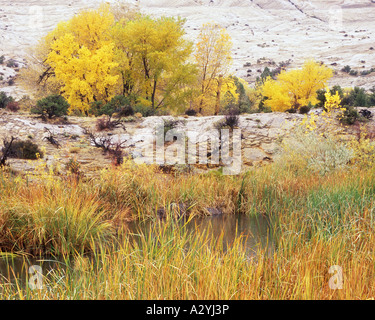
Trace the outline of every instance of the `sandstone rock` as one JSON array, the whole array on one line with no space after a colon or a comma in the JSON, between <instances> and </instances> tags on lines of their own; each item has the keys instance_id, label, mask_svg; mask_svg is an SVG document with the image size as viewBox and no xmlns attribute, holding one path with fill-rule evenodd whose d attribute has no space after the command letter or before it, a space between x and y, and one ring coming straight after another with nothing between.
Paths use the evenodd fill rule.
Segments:
<instances>
[{"instance_id":1,"label":"sandstone rock","mask_svg":"<svg viewBox=\"0 0 375 320\"><path fill-rule=\"evenodd\" d=\"M252 164L255 162L259 162L268 157L266 153L264 153L261 149L255 148L245 148L243 151L243 160L245 164Z\"/></svg>"},{"instance_id":2,"label":"sandstone rock","mask_svg":"<svg viewBox=\"0 0 375 320\"><path fill-rule=\"evenodd\" d=\"M271 143L262 143L261 145L261 149L262 147L263 151L269 154L274 154L278 147L278 144L273 142Z\"/></svg>"}]
</instances>

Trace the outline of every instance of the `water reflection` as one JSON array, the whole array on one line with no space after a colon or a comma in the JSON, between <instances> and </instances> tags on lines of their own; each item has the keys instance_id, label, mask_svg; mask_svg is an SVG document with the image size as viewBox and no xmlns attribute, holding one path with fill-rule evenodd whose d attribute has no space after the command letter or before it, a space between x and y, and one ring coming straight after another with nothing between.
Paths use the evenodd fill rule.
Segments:
<instances>
[{"instance_id":1,"label":"water reflection","mask_svg":"<svg viewBox=\"0 0 375 320\"><path fill-rule=\"evenodd\" d=\"M185 224L188 231L201 233L208 232L208 238L218 241L222 235L222 241L223 249L226 250L232 245L235 240L242 236L247 255L252 256L256 255L258 248L266 248L269 255L273 250L273 245L270 237L271 233L267 219L261 216L231 215L220 215L222 216L203 217L195 218L188 222L183 221L179 221L180 226L181 225ZM137 234L149 235L155 224L160 222L147 221L145 222L134 222L129 224L128 228L131 233L135 234L134 239L137 239Z\"/></svg>"},{"instance_id":2,"label":"water reflection","mask_svg":"<svg viewBox=\"0 0 375 320\"><path fill-rule=\"evenodd\" d=\"M179 221L178 223L186 226L187 231L193 235L205 233L208 239L212 239L214 244L221 240L224 252L230 247L240 236L248 258L256 258L258 248L267 249L266 254L270 255L273 251L273 244L271 240L269 225L267 219L261 216L253 217L242 215L223 215L221 216L203 217L195 218L188 222L184 221ZM41 266L43 276L47 276L55 270L67 269L72 266L66 260L49 257L40 258L16 257L10 256L0 256L0 286L11 284L26 287L28 280L34 275L29 271L30 266ZM129 223L127 227L128 232L134 240L141 241L141 235L154 237L157 230L155 224L162 226L163 222L159 221L135 222ZM177 224L176 227L182 227Z\"/></svg>"},{"instance_id":3,"label":"water reflection","mask_svg":"<svg viewBox=\"0 0 375 320\"><path fill-rule=\"evenodd\" d=\"M32 266L37 266L41 268L41 274L44 276L48 276L50 272L65 265L61 262L52 257L36 258L13 256L4 256L0 258L0 285L7 284L12 283L10 284L18 285L25 288L26 282L36 274L34 269L30 270L29 268Z\"/></svg>"}]
</instances>

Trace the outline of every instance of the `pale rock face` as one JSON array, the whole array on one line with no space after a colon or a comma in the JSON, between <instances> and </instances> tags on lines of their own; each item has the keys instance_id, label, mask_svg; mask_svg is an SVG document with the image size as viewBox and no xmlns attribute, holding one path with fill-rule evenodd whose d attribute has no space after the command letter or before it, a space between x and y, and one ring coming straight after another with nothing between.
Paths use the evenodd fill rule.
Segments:
<instances>
[{"instance_id":1,"label":"pale rock face","mask_svg":"<svg viewBox=\"0 0 375 320\"><path fill-rule=\"evenodd\" d=\"M111 157L100 149L94 147L86 132L93 132L98 138L103 137L122 144L124 154L131 155L135 160L145 156L144 147L148 148L147 140L155 141L154 130L155 126L172 117L149 117L126 123L126 130L118 128L111 131L95 132L96 118L68 117L69 124L62 125L58 124L44 123L36 117L0 111L0 148L2 148L4 140L13 136L21 140L26 140L30 139L45 151L45 157L41 163L16 159L9 159L10 168L20 171L33 171L37 166L45 164L50 168L57 166L63 167L68 160L73 157L82 164L82 168L87 175L94 175L111 165ZM240 126L235 129L240 131L240 150L241 160L243 171L249 166L262 165L274 160L280 149L280 143L293 127L299 125L304 116L297 114L268 113L264 114L246 114L240 116ZM161 149L157 149L152 141L151 146L150 163L156 163L157 153L162 149L165 154L175 149L179 152L183 152L186 157L201 155L201 149L207 157L209 164L217 164L212 162L216 155L212 148L212 141L220 136L218 131L213 129L218 121L222 120L223 116L214 116L210 117L201 117L175 118L180 121L175 130L183 137L182 141L171 141L162 145ZM231 138L228 143L221 139L221 144L217 145L222 160L223 152L229 144L229 149L233 148ZM60 149L48 142L46 133L51 132L59 144ZM191 137L196 137L197 144L189 145ZM210 169L205 165L196 167L200 170ZM371 119L369 125L375 125L375 119ZM201 163L199 156L194 163ZM371 112L375 113L375 108L371 108ZM178 148L184 145L183 151ZM184 136L189 137L186 141Z\"/></svg>"},{"instance_id":2,"label":"pale rock face","mask_svg":"<svg viewBox=\"0 0 375 320\"><path fill-rule=\"evenodd\" d=\"M262 150L255 148L245 148L243 151L244 160L245 164L249 164L251 165L254 163L260 162L264 160L267 156Z\"/></svg>"},{"instance_id":3,"label":"pale rock face","mask_svg":"<svg viewBox=\"0 0 375 320\"><path fill-rule=\"evenodd\" d=\"M131 155L135 160L145 156L149 146L148 141L154 141L155 126L162 124L167 120L171 121L172 117L155 117L143 118L136 121L125 123L126 130L119 128L112 131L95 132L95 118L89 118L69 117L69 124L59 124L45 123L36 117L10 113L2 111L0 115L0 149L4 140L13 136L20 140L26 140L30 139L45 151L45 157L41 163L26 160L10 159L9 164L13 169L24 172L33 172L36 168L44 163L50 168L57 166L64 167L65 163L72 157L76 158L80 162L86 173L98 174L98 170L108 167L111 162L110 157L94 146L86 133L86 130L96 133L97 139L101 137L107 137L114 143L121 143L125 154ZM240 151L243 167L257 165L271 160L278 146L278 139L288 133L283 124L287 121L292 126L302 118L299 114L288 115L279 113L261 114L241 115L238 129L241 138ZM201 163L200 154L204 155L210 164L219 164L215 159L226 147L232 148L232 141L220 140L220 133L215 127L217 122L223 120L223 116L212 116L210 117L190 117L186 118L180 117L174 119L179 121L175 131L182 137L180 141L170 141L161 147L165 155L172 150L180 150L179 147L184 146L183 154L188 157L198 156L197 162ZM47 138L51 133L61 148L57 148L48 142ZM156 148L152 143L150 158L155 157ZM184 144L192 141L197 141L190 144ZM212 146L217 151L212 151ZM290 117L291 121L285 119Z\"/></svg>"},{"instance_id":4,"label":"pale rock face","mask_svg":"<svg viewBox=\"0 0 375 320\"><path fill-rule=\"evenodd\" d=\"M344 65L349 65L360 72L375 67L375 53L370 48L375 46L375 3L368 0L213 0L126 0L130 4L138 6L142 12L156 16L180 16L187 19L185 26L188 38L194 41L202 24L209 22L217 22L227 29L233 40L233 58L232 73L253 83L264 67L274 67L268 62L273 61L277 63L291 59L291 68L300 66L306 59L313 58L332 66L336 70L340 70ZM67 20L82 9L98 6L101 0L0 0L0 55L5 54L7 58L13 58L22 66L28 56L27 48L37 43L40 38L55 27L59 21ZM372 87L375 79L375 73L357 77L338 72L329 84L339 84L343 86L363 86L368 89ZM19 97L25 94L17 85L10 87L0 82L0 89ZM0 71L8 78L15 71L0 66ZM110 4L116 0L108 0Z\"/></svg>"},{"instance_id":5,"label":"pale rock face","mask_svg":"<svg viewBox=\"0 0 375 320\"><path fill-rule=\"evenodd\" d=\"M270 142L272 143L263 143L262 142L261 147L265 153L272 155L274 154L278 147L278 144L274 142Z\"/></svg>"}]
</instances>

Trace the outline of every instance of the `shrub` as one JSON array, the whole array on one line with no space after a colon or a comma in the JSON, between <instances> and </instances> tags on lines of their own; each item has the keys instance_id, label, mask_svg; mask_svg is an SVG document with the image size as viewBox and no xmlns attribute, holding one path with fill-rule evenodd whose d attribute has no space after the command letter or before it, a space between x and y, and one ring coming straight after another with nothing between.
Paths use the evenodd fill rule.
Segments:
<instances>
[{"instance_id":1,"label":"shrub","mask_svg":"<svg viewBox=\"0 0 375 320\"><path fill-rule=\"evenodd\" d=\"M348 166L354 155L352 150L343 142L336 138L336 136L332 133L327 132L323 136L315 131L307 131L302 127L298 127L293 130L292 134L284 139L279 150L275 157L275 162L282 166L285 166L297 170L309 170L323 175L331 171L345 168Z\"/></svg>"},{"instance_id":2,"label":"shrub","mask_svg":"<svg viewBox=\"0 0 375 320\"><path fill-rule=\"evenodd\" d=\"M371 94L368 95L368 105L369 107L374 106L375 106L375 85L371 90L370 88Z\"/></svg>"},{"instance_id":3,"label":"shrub","mask_svg":"<svg viewBox=\"0 0 375 320\"><path fill-rule=\"evenodd\" d=\"M98 116L102 115L101 111L104 105L105 105L104 101L96 101L92 103L91 103L89 112L94 115L97 116Z\"/></svg>"},{"instance_id":4,"label":"shrub","mask_svg":"<svg viewBox=\"0 0 375 320\"><path fill-rule=\"evenodd\" d=\"M362 107L366 107L367 105L367 96L366 92L364 88L354 87L355 88L351 91L350 96L354 106Z\"/></svg>"},{"instance_id":5,"label":"shrub","mask_svg":"<svg viewBox=\"0 0 375 320\"><path fill-rule=\"evenodd\" d=\"M318 91L317 89L316 95L318 102L316 105L316 107L321 108L323 108L325 104L326 100L325 93L326 95L326 90L324 89L319 89Z\"/></svg>"},{"instance_id":6,"label":"shrub","mask_svg":"<svg viewBox=\"0 0 375 320\"><path fill-rule=\"evenodd\" d=\"M114 129L118 127L122 127L125 131L125 126L121 120L122 119L111 120L113 119L109 116L104 116L106 117L100 118L98 119L96 123L96 130L99 131L110 130Z\"/></svg>"},{"instance_id":7,"label":"shrub","mask_svg":"<svg viewBox=\"0 0 375 320\"><path fill-rule=\"evenodd\" d=\"M280 74L289 64L290 66L290 61L286 61L284 62L280 62L278 66L274 69L271 70L267 67L265 67L260 76L261 77L257 77L256 82L260 84L262 83L269 77L276 79L276 76Z\"/></svg>"},{"instance_id":8,"label":"shrub","mask_svg":"<svg viewBox=\"0 0 375 320\"><path fill-rule=\"evenodd\" d=\"M375 132L372 126L365 126L359 123L358 123L353 127L353 131L355 136L349 143L350 148L354 151L354 157L352 160L352 164L362 167L373 167L375 159L375 144L374 140L375 136Z\"/></svg>"},{"instance_id":9,"label":"shrub","mask_svg":"<svg viewBox=\"0 0 375 320\"><path fill-rule=\"evenodd\" d=\"M195 116L197 115L197 111L193 109L190 108L186 110L185 113L186 115L191 116Z\"/></svg>"},{"instance_id":10,"label":"shrub","mask_svg":"<svg viewBox=\"0 0 375 320\"><path fill-rule=\"evenodd\" d=\"M364 70L360 72L361 76L366 76L372 73L373 72L375 71L372 69L368 69L370 70Z\"/></svg>"},{"instance_id":11,"label":"shrub","mask_svg":"<svg viewBox=\"0 0 375 320\"><path fill-rule=\"evenodd\" d=\"M358 120L359 116L359 114L356 109L352 106L346 106L345 109L340 117L340 122L347 125L352 125Z\"/></svg>"},{"instance_id":12,"label":"shrub","mask_svg":"<svg viewBox=\"0 0 375 320\"><path fill-rule=\"evenodd\" d=\"M7 139L4 139L3 142L4 146L0 151L0 168L6 165L6 162L10 154L13 143L15 140L16 139L12 136L9 142Z\"/></svg>"},{"instance_id":13,"label":"shrub","mask_svg":"<svg viewBox=\"0 0 375 320\"><path fill-rule=\"evenodd\" d=\"M111 101L104 105L102 107L99 112L101 112L97 115L106 115L111 117L114 113L118 112L121 108L127 105L128 105L129 102L127 98L123 96L115 96L115 97L111 99Z\"/></svg>"},{"instance_id":14,"label":"shrub","mask_svg":"<svg viewBox=\"0 0 375 320\"><path fill-rule=\"evenodd\" d=\"M70 173L71 174L77 175L81 175L81 167L79 162L74 158L70 158L68 162L66 163L65 167L66 171Z\"/></svg>"},{"instance_id":15,"label":"shrub","mask_svg":"<svg viewBox=\"0 0 375 320\"><path fill-rule=\"evenodd\" d=\"M341 86L339 85L334 85L330 90L331 95L335 95L337 91L338 93L341 99L342 98L344 97L344 92Z\"/></svg>"},{"instance_id":16,"label":"shrub","mask_svg":"<svg viewBox=\"0 0 375 320\"><path fill-rule=\"evenodd\" d=\"M271 107L265 105L265 101L269 100L268 99L268 97L264 96L259 103L258 108L259 112L264 113L271 113L272 111Z\"/></svg>"},{"instance_id":17,"label":"shrub","mask_svg":"<svg viewBox=\"0 0 375 320\"><path fill-rule=\"evenodd\" d=\"M238 126L239 122L239 113L240 113L239 109L235 108L231 108L233 109L230 109L227 115L225 115L225 124L232 129L233 129Z\"/></svg>"},{"instance_id":18,"label":"shrub","mask_svg":"<svg viewBox=\"0 0 375 320\"><path fill-rule=\"evenodd\" d=\"M293 114L297 113L297 109L293 108L286 110L287 113L292 113Z\"/></svg>"},{"instance_id":19,"label":"shrub","mask_svg":"<svg viewBox=\"0 0 375 320\"><path fill-rule=\"evenodd\" d=\"M135 112L134 111L133 107L130 105L124 105L117 113L117 117L128 117L133 116Z\"/></svg>"},{"instance_id":20,"label":"shrub","mask_svg":"<svg viewBox=\"0 0 375 320\"><path fill-rule=\"evenodd\" d=\"M144 117L154 116L156 113L156 111L151 107L143 105L136 105L134 108L135 113L140 113Z\"/></svg>"},{"instance_id":21,"label":"shrub","mask_svg":"<svg viewBox=\"0 0 375 320\"><path fill-rule=\"evenodd\" d=\"M351 69L352 68L348 65L347 65L341 69L341 71L346 73L350 73Z\"/></svg>"},{"instance_id":22,"label":"shrub","mask_svg":"<svg viewBox=\"0 0 375 320\"><path fill-rule=\"evenodd\" d=\"M46 135L43 139L48 141L53 145L58 148L60 148L61 147L58 141L55 137L53 133L47 128L45 128L45 132L46 131L48 135Z\"/></svg>"},{"instance_id":23,"label":"shrub","mask_svg":"<svg viewBox=\"0 0 375 320\"><path fill-rule=\"evenodd\" d=\"M105 117L97 119L96 126L96 130L98 131L111 130L115 128L116 127L116 123L112 121L111 120L109 117Z\"/></svg>"},{"instance_id":24,"label":"shrub","mask_svg":"<svg viewBox=\"0 0 375 320\"><path fill-rule=\"evenodd\" d=\"M103 150L104 154L105 154L109 153L112 157L114 165L119 165L123 163L123 159L124 157L123 152L123 148L126 141L120 142L121 141L113 142L111 137L105 136L98 136L91 132L87 132L91 141L91 142L95 147L100 148Z\"/></svg>"},{"instance_id":25,"label":"shrub","mask_svg":"<svg viewBox=\"0 0 375 320\"><path fill-rule=\"evenodd\" d=\"M14 99L10 96L9 96L4 92L0 92L0 109L2 108L6 108L9 103L14 101Z\"/></svg>"},{"instance_id":26,"label":"shrub","mask_svg":"<svg viewBox=\"0 0 375 320\"><path fill-rule=\"evenodd\" d=\"M238 126L239 122L239 117L240 116L232 114L234 115L226 115L225 117L225 121L226 125L230 127L232 129L233 129Z\"/></svg>"},{"instance_id":27,"label":"shrub","mask_svg":"<svg viewBox=\"0 0 375 320\"><path fill-rule=\"evenodd\" d=\"M263 106L260 110L261 113L272 113L272 108L268 106Z\"/></svg>"},{"instance_id":28,"label":"shrub","mask_svg":"<svg viewBox=\"0 0 375 320\"><path fill-rule=\"evenodd\" d=\"M335 85L329 90L331 95L335 95L337 91L339 95L342 103L342 105L347 105L348 103L349 102L345 101L345 97L344 92L340 85ZM325 94L328 92L324 89L320 89L316 91L317 97L317 98L319 102L316 105L316 107L324 107L324 106L326 102L326 98Z\"/></svg>"},{"instance_id":29,"label":"shrub","mask_svg":"<svg viewBox=\"0 0 375 320\"><path fill-rule=\"evenodd\" d=\"M246 91L246 89L244 85L240 80L239 78L235 77L233 77L235 85L236 85L236 92L238 95L238 100L237 107L239 111L240 115L242 113L248 113L250 112L253 105ZM229 105L229 109L233 106Z\"/></svg>"},{"instance_id":30,"label":"shrub","mask_svg":"<svg viewBox=\"0 0 375 320\"><path fill-rule=\"evenodd\" d=\"M3 55L1 56L0 57L0 64L3 64L5 60L5 56Z\"/></svg>"},{"instance_id":31,"label":"shrub","mask_svg":"<svg viewBox=\"0 0 375 320\"><path fill-rule=\"evenodd\" d=\"M110 151L110 153L112 156L113 164L116 166L123 164L124 160L123 148L122 143L118 142L119 143L115 143L113 147Z\"/></svg>"},{"instance_id":32,"label":"shrub","mask_svg":"<svg viewBox=\"0 0 375 320\"><path fill-rule=\"evenodd\" d=\"M349 73L349 75L356 76L358 75L358 71L354 70L351 70Z\"/></svg>"},{"instance_id":33,"label":"shrub","mask_svg":"<svg viewBox=\"0 0 375 320\"><path fill-rule=\"evenodd\" d=\"M36 106L32 108L31 109L31 113L35 114L39 114L44 119L50 119L54 117L58 117L63 116L68 114L69 105L67 101L60 95L52 95L38 101Z\"/></svg>"},{"instance_id":34,"label":"shrub","mask_svg":"<svg viewBox=\"0 0 375 320\"><path fill-rule=\"evenodd\" d=\"M302 114L308 114L313 107L313 104L312 106L311 101L307 106L303 106L299 109L299 113Z\"/></svg>"},{"instance_id":35,"label":"shrub","mask_svg":"<svg viewBox=\"0 0 375 320\"><path fill-rule=\"evenodd\" d=\"M178 125L178 124L182 123L178 120L177 120L171 119L173 120L165 120L164 123L164 138L165 136L166 135L168 131L175 129Z\"/></svg>"},{"instance_id":36,"label":"shrub","mask_svg":"<svg viewBox=\"0 0 375 320\"><path fill-rule=\"evenodd\" d=\"M18 67L18 64L12 59L8 60L8 61L6 65L8 68L13 68Z\"/></svg>"},{"instance_id":37,"label":"shrub","mask_svg":"<svg viewBox=\"0 0 375 320\"><path fill-rule=\"evenodd\" d=\"M130 99L126 97L122 96L115 96L110 102L106 103L99 101L92 103L90 109L90 113L94 114L95 116L99 116L106 115L110 117L114 116L116 114L116 118L126 117L134 115L134 110L130 103Z\"/></svg>"},{"instance_id":38,"label":"shrub","mask_svg":"<svg viewBox=\"0 0 375 320\"><path fill-rule=\"evenodd\" d=\"M18 112L20 109L19 103L15 101L12 101L8 103L6 107L7 110L14 112Z\"/></svg>"},{"instance_id":39,"label":"shrub","mask_svg":"<svg viewBox=\"0 0 375 320\"><path fill-rule=\"evenodd\" d=\"M225 118L219 121L215 124L215 128L218 130L229 128L233 130L234 128L238 126L239 122L239 116L234 110L233 112L226 115Z\"/></svg>"},{"instance_id":40,"label":"shrub","mask_svg":"<svg viewBox=\"0 0 375 320\"><path fill-rule=\"evenodd\" d=\"M359 113L361 116L362 117L366 119L369 120L373 118L372 112L370 110L364 109L362 111L361 109Z\"/></svg>"},{"instance_id":41,"label":"shrub","mask_svg":"<svg viewBox=\"0 0 375 320\"><path fill-rule=\"evenodd\" d=\"M13 141L10 148L8 156L9 158L26 159L34 160L39 158L43 158L44 154L39 148L37 144L32 143L29 139L25 141ZM3 152L9 146L9 142L5 142L4 145Z\"/></svg>"},{"instance_id":42,"label":"shrub","mask_svg":"<svg viewBox=\"0 0 375 320\"><path fill-rule=\"evenodd\" d=\"M350 90L348 94L344 94L344 90L339 85L335 85L329 90L333 96L337 92L339 93L341 100L341 105L346 106L350 106L369 107L375 105L375 89L374 92L371 88L371 94L367 94L364 88L356 87ZM319 102L316 107L324 107L326 100L325 96L326 90L322 89L317 91L317 98Z\"/></svg>"}]
</instances>

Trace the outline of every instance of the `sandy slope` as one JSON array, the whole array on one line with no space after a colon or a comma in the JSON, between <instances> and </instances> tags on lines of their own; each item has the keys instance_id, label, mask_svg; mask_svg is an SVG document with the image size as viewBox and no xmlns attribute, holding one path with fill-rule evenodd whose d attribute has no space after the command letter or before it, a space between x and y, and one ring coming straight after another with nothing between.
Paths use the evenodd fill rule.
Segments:
<instances>
[{"instance_id":1,"label":"sandy slope","mask_svg":"<svg viewBox=\"0 0 375 320\"><path fill-rule=\"evenodd\" d=\"M232 37L234 45L233 53L234 57L233 71L239 76L246 78L249 82L253 82L261 69L265 67L269 59L279 62L292 59L291 67L300 66L305 59L312 58L323 61L328 64L337 63L334 68L339 70L345 65L356 67L359 71L375 67L375 50L369 50L375 46L375 3L367 0L248 0L128 0L126 1L140 6L143 12L155 15L181 16L187 19L186 28L189 37L194 41L202 24L209 21L215 21L227 28ZM15 58L21 62L26 55L25 49L36 42L39 38L54 27L58 21L68 19L82 8L96 6L101 0L54 0L50 1L40 0L0 0L0 54ZM349 77L339 72L332 82L347 86L360 85L371 88L375 79L375 74L365 77ZM251 64L250 68L243 66L247 63ZM265 57L261 64L256 62Z\"/></svg>"}]
</instances>

